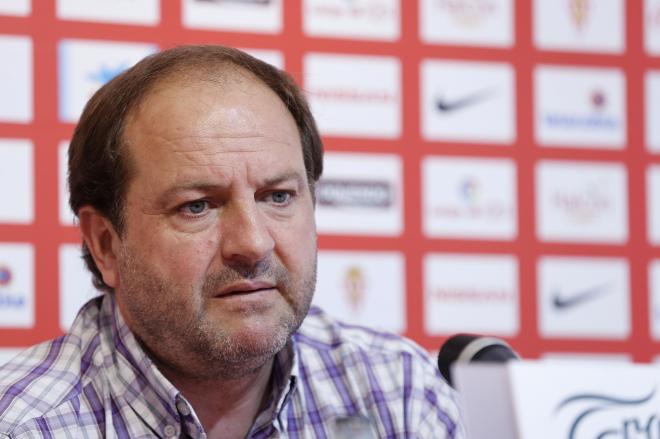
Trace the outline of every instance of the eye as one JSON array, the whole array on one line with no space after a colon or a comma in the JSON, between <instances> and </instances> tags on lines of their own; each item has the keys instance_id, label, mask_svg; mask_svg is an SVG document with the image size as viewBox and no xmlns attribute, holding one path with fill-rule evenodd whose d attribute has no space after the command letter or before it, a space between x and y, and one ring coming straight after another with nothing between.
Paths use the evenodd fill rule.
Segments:
<instances>
[{"instance_id":1,"label":"eye","mask_svg":"<svg viewBox=\"0 0 660 439\"><path fill-rule=\"evenodd\" d=\"M296 196L296 192L289 190L275 190L265 194L263 200L273 206L278 207L285 207L290 205L293 201Z\"/></svg>"},{"instance_id":2,"label":"eye","mask_svg":"<svg viewBox=\"0 0 660 439\"><path fill-rule=\"evenodd\" d=\"M277 204L285 204L290 200L291 196L292 195L288 192L282 191L271 192L270 197L273 202Z\"/></svg>"},{"instance_id":3,"label":"eye","mask_svg":"<svg viewBox=\"0 0 660 439\"><path fill-rule=\"evenodd\" d=\"M204 213L209 207L209 202L205 200L196 200L185 204L179 209L183 212L188 214L197 215Z\"/></svg>"}]
</instances>

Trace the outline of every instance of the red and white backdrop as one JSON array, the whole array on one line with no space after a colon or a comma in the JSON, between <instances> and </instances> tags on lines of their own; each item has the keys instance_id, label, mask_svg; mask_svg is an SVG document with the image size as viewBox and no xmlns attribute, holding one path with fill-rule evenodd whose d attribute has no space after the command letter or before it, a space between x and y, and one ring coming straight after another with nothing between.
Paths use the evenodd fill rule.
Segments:
<instances>
[{"instance_id":1,"label":"red and white backdrop","mask_svg":"<svg viewBox=\"0 0 660 439\"><path fill-rule=\"evenodd\" d=\"M103 83L150 52L184 43L218 43L242 48L292 73L307 92L326 144L326 173L318 185L319 281L315 301L343 319L402 333L434 351L448 334L464 331L504 336L525 356L592 356L654 362L660 354L660 0L212 0L0 0L0 344L4 359L20 348L63 333L83 301L95 294L79 257L80 237L66 204L66 145L85 100Z\"/></svg>"}]
</instances>

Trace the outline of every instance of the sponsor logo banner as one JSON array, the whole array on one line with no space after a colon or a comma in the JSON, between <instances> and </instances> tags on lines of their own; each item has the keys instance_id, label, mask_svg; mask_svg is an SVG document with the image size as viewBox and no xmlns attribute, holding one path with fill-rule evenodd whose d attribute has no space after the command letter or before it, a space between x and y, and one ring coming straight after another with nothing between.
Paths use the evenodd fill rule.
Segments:
<instances>
[{"instance_id":1,"label":"sponsor logo banner","mask_svg":"<svg viewBox=\"0 0 660 439\"><path fill-rule=\"evenodd\" d=\"M30 0L3 0L0 4L0 14L7 15L21 16L25 16L29 15L31 11L31 7Z\"/></svg>"},{"instance_id":2,"label":"sponsor logo banner","mask_svg":"<svg viewBox=\"0 0 660 439\"><path fill-rule=\"evenodd\" d=\"M68 153L69 141L62 141L58 146L58 184L59 218L60 224L67 226L74 226L76 221L75 217L69 205L69 195L70 195L67 178L68 172Z\"/></svg>"},{"instance_id":3,"label":"sponsor logo banner","mask_svg":"<svg viewBox=\"0 0 660 439\"><path fill-rule=\"evenodd\" d=\"M628 239L627 174L624 166L620 164L612 164L580 162L542 161L536 167L536 207L537 235L540 240L555 242L575 242L624 244Z\"/></svg>"},{"instance_id":4,"label":"sponsor logo banner","mask_svg":"<svg viewBox=\"0 0 660 439\"><path fill-rule=\"evenodd\" d=\"M515 139L515 87L514 70L510 64L498 63L464 62L431 60L427 59L422 62L421 71L421 100L422 110L421 128L423 137L427 140L450 140L492 143L512 143Z\"/></svg>"},{"instance_id":5,"label":"sponsor logo banner","mask_svg":"<svg viewBox=\"0 0 660 439\"><path fill-rule=\"evenodd\" d=\"M660 71L648 71L645 75L645 134L646 146L649 151L653 153L660 153L660 123L657 122L660 120ZM660 35L657 37L660 39Z\"/></svg>"},{"instance_id":6,"label":"sponsor logo banner","mask_svg":"<svg viewBox=\"0 0 660 439\"><path fill-rule=\"evenodd\" d=\"M420 39L427 43L434 43L499 47L512 47L514 38L513 13L513 0L421 0L419 5L420 19Z\"/></svg>"},{"instance_id":7,"label":"sponsor logo banner","mask_svg":"<svg viewBox=\"0 0 660 439\"><path fill-rule=\"evenodd\" d=\"M114 0L110 2L106 0L57 0L57 9L56 14L59 19L117 23L125 24L157 25L160 19L160 4L159 0Z\"/></svg>"},{"instance_id":8,"label":"sponsor logo banner","mask_svg":"<svg viewBox=\"0 0 660 439\"><path fill-rule=\"evenodd\" d=\"M394 139L401 135L401 116L400 65L398 59L391 57L309 54L304 57L304 87L308 94L308 98L320 130L325 135L383 138Z\"/></svg>"},{"instance_id":9,"label":"sponsor logo banner","mask_svg":"<svg viewBox=\"0 0 660 439\"><path fill-rule=\"evenodd\" d=\"M254 49L251 48L247 49L240 49L259 59L280 69L284 69L285 64L284 61L284 56L281 51L264 49Z\"/></svg>"},{"instance_id":10,"label":"sponsor logo banner","mask_svg":"<svg viewBox=\"0 0 660 439\"><path fill-rule=\"evenodd\" d=\"M655 165L647 168L646 182L647 194L647 210L648 238L650 243L657 246L660 245L660 166Z\"/></svg>"},{"instance_id":11,"label":"sponsor logo banner","mask_svg":"<svg viewBox=\"0 0 660 439\"><path fill-rule=\"evenodd\" d=\"M0 70L0 122L27 123L31 122L33 117L33 84L32 41L29 37L0 35L0 58L11 62L5 62Z\"/></svg>"},{"instance_id":12,"label":"sponsor logo banner","mask_svg":"<svg viewBox=\"0 0 660 439\"><path fill-rule=\"evenodd\" d=\"M660 259L656 259L649 263L648 270L648 289L650 297L649 304L650 302L650 329L651 335L654 340L660 340ZM660 356L656 361L660 362Z\"/></svg>"},{"instance_id":13,"label":"sponsor logo banner","mask_svg":"<svg viewBox=\"0 0 660 439\"><path fill-rule=\"evenodd\" d=\"M31 142L27 140L18 140L0 139L0 201L0 223L25 224L33 223L34 215L33 161L33 147Z\"/></svg>"},{"instance_id":14,"label":"sponsor logo banner","mask_svg":"<svg viewBox=\"0 0 660 439\"><path fill-rule=\"evenodd\" d=\"M31 244L0 244L0 328L30 328L34 326L34 252Z\"/></svg>"},{"instance_id":15,"label":"sponsor logo banner","mask_svg":"<svg viewBox=\"0 0 660 439\"><path fill-rule=\"evenodd\" d=\"M244 31L258 33L279 33L282 29L282 0L183 0L182 7L182 21L184 26L190 28L214 29L221 30Z\"/></svg>"},{"instance_id":16,"label":"sponsor logo banner","mask_svg":"<svg viewBox=\"0 0 660 439\"><path fill-rule=\"evenodd\" d=\"M440 335L458 332L471 332L497 334L507 336L515 336L519 328L518 262L514 256L502 255L477 255L443 254L427 254L424 259L424 295L425 299L424 314L426 332L433 335Z\"/></svg>"},{"instance_id":17,"label":"sponsor logo banner","mask_svg":"<svg viewBox=\"0 0 660 439\"><path fill-rule=\"evenodd\" d=\"M539 332L544 337L579 338L603 338L622 339L628 337L630 330L630 299L628 262L622 258L552 257L541 257L538 263L538 286Z\"/></svg>"},{"instance_id":18,"label":"sponsor logo banner","mask_svg":"<svg viewBox=\"0 0 660 439\"><path fill-rule=\"evenodd\" d=\"M304 0L303 28L306 34L313 36L320 36L343 37L356 39L372 39L393 41L399 38L400 26L399 0Z\"/></svg>"},{"instance_id":19,"label":"sponsor logo banner","mask_svg":"<svg viewBox=\"0 0 660 439\"><path fill-rule=\"evenodd\" d=\"M91 273L88 271L82 258L81 245L65 244L60 246L59 251L59 272L60 286L59 284L60 316L59 322L62 330L67 331L70 327L81 306L92 298L101 293L93 287Z\"/></svg>"},{"instance_id":20,"label":"sponsor logo banner","mask_svg":"<svg viewBox=\"0 0 660 439\"><path fill-rule=\"evenodd\" d=\"M334 153L330 152L324 155L324 174L316 185L316 218L317 228L320 233L339 234L384 235L395 236L402 232L402 171L401 159L398 155L373 154Z\"/></svg>"},{"instance_id":21,"label":"sponsor logo banner","mask_svg":"<svg viewBox=\"0 0 660 439\"><path fill-rule=\"evenodd\" d=\"M400 333L405 330L405 285L404 258L399 252L318 251L318 282L313 302L334 316L344 321Z\"/></svg>"},{"instance_id":22,"label":"sponsor logo banner","mask_svg":"<svg viewBox=\"0 0 660 439\"><path fill-rule=\"evenodd\" d=\"M456 237L512 240L517 236L517 221L516 168L512 160L426 157L422 165L423 180L424 232L429 237Z\"/></svg>"},{"instance_id":23,"label":"sponsor logo banner","mask_svg":"<svg viewBox=\"0 0 660 439\"><path fill-rule=\"evenodd\" d=\"M588 52L621 53L625 50L624 24L625 13L623 0L534 0L534 41L536 46L541 49Z\"/></svg>"},{"instance_id":24,"label":"sponsor logo banner","mask_svg":"<svg viewBox=\"0 0 660 439\"><path fill-rule=\"evenodd\" d=\"M552 66L536 67L534 74L535 100L535 132L537 141L543 145L613 149L623 149L626 143L626 115L625 76L619 69L558 67Z\"/></svg>"},{"instance_id":25,"label":"sponsor logo banner","mask_svg":"<svg viewBox=\"0 0 660 439\"><path fill-rule=\"evenodd\" d=\"M96 90L117 75L133 65L144 57L156 51L157 47L152 44L128 43L119 43L99 41L69 40L62 40L59 45L59 118L64 122L76 122L84 106Z\"/></svg>"},{"instance_id":26,"label":"sponsor logo banner","mask_svg":"<svg viewBox=\"0 0 660 439\"><path fill-rule=\"evenodd\" d=\"M644 37L646 52L651 55L655 56L660 55L660 0L644 0Z\"/></svg>"}]
</instances>

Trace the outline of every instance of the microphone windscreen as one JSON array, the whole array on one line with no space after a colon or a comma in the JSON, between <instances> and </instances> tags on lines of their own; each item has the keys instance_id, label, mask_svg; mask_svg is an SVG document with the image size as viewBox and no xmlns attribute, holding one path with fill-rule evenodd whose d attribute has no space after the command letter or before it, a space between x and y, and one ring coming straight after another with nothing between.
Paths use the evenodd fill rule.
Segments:
<instances>
[{"instance_id":1,"label":"microphone windscreen","mask_svg":"<svg viewBox=\"0 0 660 439\"><path fill-rule=\"evenodd\" d=\"M474 334L458 334L451 337L444 343L439 352L438 357L438 367L443 377L452 385L451 368L454 363L466 363L475 361L482 362L504 362L520 358L506 342L497 338L482 336Z\"/></svg>"},{"instance_id":2,"label":"microphone windscreen","mask_svg":"<svg viewBox=\"0 0 660 439\"><path fill-rule=\"evenodd\" d=\"M439 369L443 377L451 384L452 384L450 372L450 366L455 362L465 346L469 344L473 340L479 337L478 335L470 334L458 334L447 339L440 349L437 360Z\"/></svg>"}]
</instances>

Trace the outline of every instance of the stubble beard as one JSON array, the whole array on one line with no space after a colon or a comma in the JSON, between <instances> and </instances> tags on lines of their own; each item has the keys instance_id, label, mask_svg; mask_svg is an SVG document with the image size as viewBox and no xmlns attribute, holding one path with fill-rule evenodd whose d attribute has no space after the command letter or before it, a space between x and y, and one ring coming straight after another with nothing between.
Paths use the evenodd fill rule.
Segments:
<instances>
[{"instance_id":1,"label":"stubble beard","mask_svg":"<svg viewBox=\"0 0 660 439\"><path fill-rule=\"evenodd\" d=\"M298 329L309 309L316 281L316 256L309 271L297 282L292 281L287 270L282 264L271 259L263 261L253 267L238 266L224 267L220 272L209 275L200 288L190 285L184 286L170 282L159 274L141 257L132 250L123 245L119 266L122 302L129 316L127 320L130 328L147 353L159 367L191 380L235 379L254 373L284 348L292 333ZM278 319L266 338L261 334L239 333L229 330L208 314L208 301L225 286L242 279L257 279L273 281L287 304L287 312L279 314Z\"/></svg>"}]
</instances>

